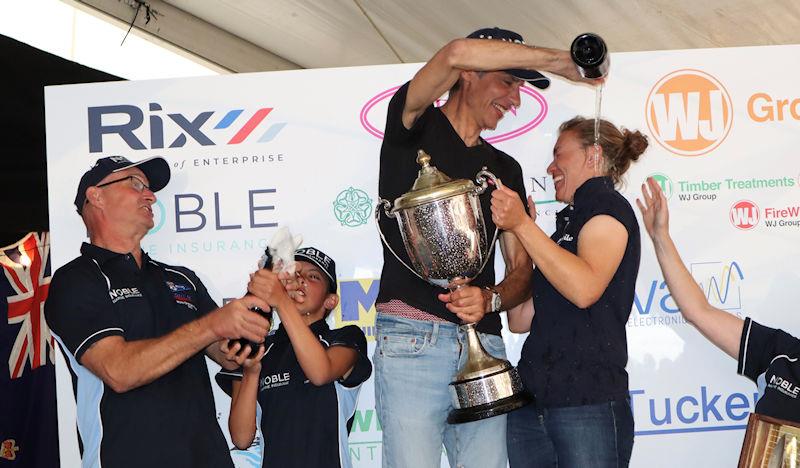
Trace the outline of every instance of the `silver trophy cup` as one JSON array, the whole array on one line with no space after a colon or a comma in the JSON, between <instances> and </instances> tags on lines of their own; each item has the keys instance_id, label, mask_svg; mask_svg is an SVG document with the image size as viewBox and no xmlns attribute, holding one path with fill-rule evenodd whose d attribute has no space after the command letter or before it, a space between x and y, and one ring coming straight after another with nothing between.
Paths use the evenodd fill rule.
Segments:
<instances>
[{"instance_id":1,"label":"silver trophy cup","mask_svg":"<svg viewBox=\"0 0 800 468\"><path fill-rule=\"evenodd\" d=\"M412 189L395 200L393 205L387 200L380 200L375 212L376 221L382 241L399 262L421 279L439 287L448 288L455 279L462 278L468 281L476 277L485 267L497 237L497 229L488 244L479 197L487 188L487 178L498 184L496 177L484 168L476 176L477 185L468 179L453 180L430 164L430 156L420 149L416 161L422 166ZM448 423L464 423L507 413L530 402L517 371L508 361L491 356L483 347L476 332L475 324L460 325L467 338L467 361L449 387L454 408L448 416ZM378 222L382 210L386 216L397 219L404 245L412 266L403 261L387 242Z\"/></svg>"}]
</instances>

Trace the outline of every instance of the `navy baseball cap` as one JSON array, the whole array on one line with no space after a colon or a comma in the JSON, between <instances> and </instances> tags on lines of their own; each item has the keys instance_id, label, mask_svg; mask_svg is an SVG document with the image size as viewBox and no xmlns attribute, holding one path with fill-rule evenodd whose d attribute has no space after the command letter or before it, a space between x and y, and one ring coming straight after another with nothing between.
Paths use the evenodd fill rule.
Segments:
<instances>
[{"instance_id":1,"label":"navy baseball cap","mask_svg":"<svg viewBox=\"0 0 800 468\"><path fill-rule=\"evenodd\" d=\"M108 175L133 167L137 167L144 173L148 180L150 190L155 193L165 187L170 180L171 174L169 165L164 158L157 156L145 159L134 163L122 156L111 156L100 159L81 177L75 200L75 205L80 215L86 200L86 190L90 187L95 186Z\"/></svg>"},{"instance_id":2,"label":"navy baseball cap","mask_svg":"<svg viewBox=\"0 0 800 468\"><path fill-rule=\"evenodd\" d=\"M304 248L296 249L294 257L295 261L305 261L313 264L319 268L328 278L329 287L328 289L329 293L336 293L337 287L335 263L333 259L318 249L313 247L302 247Z\"/></svg>"},{"instance_id":3,"label":"navy baseball cap","mask_svg":"<svg viewBox=\"0 0 800 468\"><path fill-rule=\"evenodd\" d=\"M502 29L497 27L480 29L468 35L467 39L492 39L521 44L525 44L521 35L513 31ZM550 81L547 77L535 70L515 69L502 70L517 78L523 80L540 89L545 89L550 86Z\"/></svg>"}]
</instances>

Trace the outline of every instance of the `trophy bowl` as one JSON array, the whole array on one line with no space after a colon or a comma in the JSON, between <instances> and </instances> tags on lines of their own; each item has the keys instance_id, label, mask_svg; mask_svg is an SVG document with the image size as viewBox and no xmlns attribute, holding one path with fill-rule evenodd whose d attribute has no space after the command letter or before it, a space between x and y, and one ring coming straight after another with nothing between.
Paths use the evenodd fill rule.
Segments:
<instances>
[{"instance_id":1,"label":"trophy bowl","mask_svg":"<svg viewBox=\"0 0 800 468\"><path fill-rule=\"evenodd\" d=\"M401 264L422 280L442 288L449 288L455 278L463 278L468 282L476 277L486 265L497 238L497 229L488 243L479 197L488 187L487 179L491 179L497 187L497 178L484 168L476 175L475 182L465 179L453 180L430 164L431 157L419 149L416 161L422 166L412 189L395 200L393 205L387 200L381 200L375 210L376 222L383 243ZM523 406L531 401L524 389L517 371L508 361L491 356L482 346L474 324L461 324L461 328L467 339L467 360L449 387L454 408L448 416L448 423L464 423L503 414ZM397 255L387 241L380 227L379 219L381 210L388 216L397 220L404 246L412 265L411 267Z\"/></svg>"}]
</instances>

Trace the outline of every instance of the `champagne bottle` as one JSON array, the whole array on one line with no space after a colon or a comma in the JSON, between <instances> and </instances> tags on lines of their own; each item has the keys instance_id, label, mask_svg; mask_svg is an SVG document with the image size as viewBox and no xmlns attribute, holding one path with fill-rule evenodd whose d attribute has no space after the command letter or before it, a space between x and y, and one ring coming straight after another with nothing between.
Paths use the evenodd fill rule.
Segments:
<instances>
[{"instance_id":1,"label":"champagne bottle","mask_svg":"<svg viewBox=\"0 0 800 468\"><path fill-rule=\"evenodd\" d=\"M606 45L601 37L592 33L584 33L575 38L571 46L571 57L573 61L577 66L581 74L585 78L593 78L591 79L603 78L607 75L609 67L609 58Z\"/></svg>"}]
</instances>

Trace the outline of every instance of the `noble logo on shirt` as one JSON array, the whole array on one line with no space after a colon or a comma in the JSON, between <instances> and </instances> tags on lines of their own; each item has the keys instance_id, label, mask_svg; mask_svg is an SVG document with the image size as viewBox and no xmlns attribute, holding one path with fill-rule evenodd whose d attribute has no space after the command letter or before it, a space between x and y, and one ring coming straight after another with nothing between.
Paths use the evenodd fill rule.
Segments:
<instances>
[{"instance_id":1,"label":"noble logo on shirt","mask_svg":"<svg viewBox=\"0 0 800 468\"><path fill-rule=\"evenodd\" d=\"M284 386L290 383L290 372L281 373L269 375L262 378L259 387L259 391L263 391L269 389Z\"/></svg>"},{"instance_id":2,"label":"noble logo on shirt","mask_svg":"<svg viewBox=\"0 0 800 468\"><path fill-rule=\"evenodd\" d=\"M128 288L119 288L109 289L109 294L112 300L112 303L116 303L121 300L132 298L143 297L141 293L138 288L134 287Z\"/></svg>"},{"instance_id":3,"label":"noble logo on shirt","mask_svg":"<svg viewBox=\"0 0 800 468\"><path fill-rule=\"evenodd\" d=\"M796 399L800 393L800 388L794 383L780 376L773 374L770 378L769 382L767 383L767 387L776 390L789 397Z\"/></svg>"}]
</instances>

